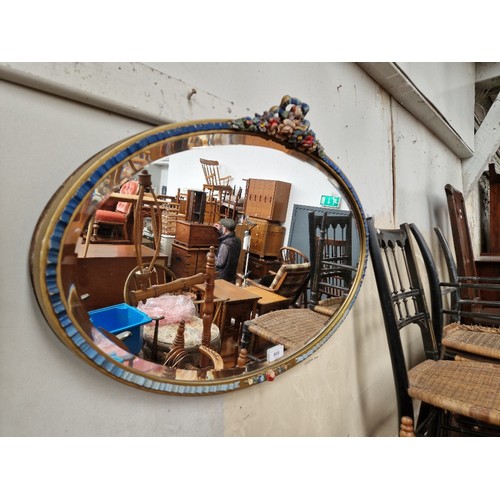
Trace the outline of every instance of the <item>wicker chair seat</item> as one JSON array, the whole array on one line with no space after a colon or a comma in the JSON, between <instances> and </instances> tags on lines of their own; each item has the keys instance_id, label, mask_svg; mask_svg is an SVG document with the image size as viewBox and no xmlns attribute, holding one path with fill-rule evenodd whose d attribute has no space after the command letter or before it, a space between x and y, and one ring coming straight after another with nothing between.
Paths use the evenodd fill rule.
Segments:
<instances>
[{"instance_id":1,"label":"wicker chair seat","mask_svg":"<svg viewBox=\"0 0 500 500\"><path fill-rule=\"evenodd\" d=\"M292 349L301 347L317 334L329 319L329 316L312 311L308 309L287 309L270 312L247 322L249 332L275 344L282 344L285 349Z\"/></svg>"},{"instance_id":2,"label":"wicker chair seat","mask_svg":"<svg viewBox=\"0 0 500 500\"><path fill-rule=\"evenodd\" d=\"M492 363L480 363L472 361L439 361L427 360L412 368L409 372L409 386L408 393L412 397L432 405L491 424L500 425L500 365Z\"/></svg>"},{"instance_id":3,"label":"wicker chair seat","mask_svg":"<svg viewBox=\"0 0 500 500\"><path fill-rule=\"evenodd\" d=\"M474 325L472 326L457 323L453 323L444 327L442 345L450 349L485 357L500 361L500 329Z\"/></svg>"},{"instance_id":4,"label":"wicker chair seat","mask_svg":"<svg viewBox=\"0 0 500 500\"><path fill-rule=\"evenodd\" d=\"M316 312L331 316L336 313L342 304L346 299L343 297L329 297L331 298L324 299L319 301L318 305L312 307L315 312Z\"/></svg>"}]
</instances>

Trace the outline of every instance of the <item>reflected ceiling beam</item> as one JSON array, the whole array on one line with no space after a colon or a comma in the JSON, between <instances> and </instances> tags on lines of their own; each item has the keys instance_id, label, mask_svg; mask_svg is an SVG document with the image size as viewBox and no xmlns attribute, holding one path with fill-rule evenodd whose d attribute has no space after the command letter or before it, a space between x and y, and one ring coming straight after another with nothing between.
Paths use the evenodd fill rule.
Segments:
<instances>
[{"instance_id":1,"label":"reflected ceiling beam","mask_svg":"<svg viewBox=\"0 0 500 500\"><path fill-rule=\"evenodd\" d=\"M421 93L415 85L396 63L390 62L363 62L357 64L408 111L419 120L430 130L461 159L472 157L473 152L468 145L427 97Z\"/></svg>"},{"instance_id":2,"label":"reflected ceiling beam","mask_svg":"<svg viewBox=\"0 0 500 500\"><path fill-rule=\"evenodd\" d=\"M24 62L0 62L0 79L76 101L153 125L196 120L201 116L208 118L237 118L248 115L248 109L211 94L190 84L159 71L143 63L117 62L42 62L38 63Z\"/></svg>"},{"instance_id":3,"label":"reflected ceiling beam","mask_svg":"<svg viewBox=\"0 0 500 500\"><path fill-rule=\"evenodd\" d=\"M500 147L500 93L498 93L496 98L475 134L474 139L474 157L462 161L463 192L465 200L470 195L472 191L477 185L477 181L484 171L488 171L488 166L494 156Z\"/></svg>"}]
</instances>

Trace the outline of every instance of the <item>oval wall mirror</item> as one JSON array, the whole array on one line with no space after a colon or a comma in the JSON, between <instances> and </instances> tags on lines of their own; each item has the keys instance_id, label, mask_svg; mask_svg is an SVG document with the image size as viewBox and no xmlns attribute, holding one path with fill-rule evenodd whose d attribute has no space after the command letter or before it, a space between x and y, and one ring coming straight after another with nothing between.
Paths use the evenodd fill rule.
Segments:
<instances>
[{"instance_id":1,"label":"oval wall mirror","mask_svg":"<svg viewBox=\"0 0 500 500\"><path fill-rule=\"evenodd\" d=\"M253 118L216 121L212 120L160 126L111 145L80 166L53 196L40 218L32 240L30 267L36 298L47 321L62 342L84 360L107 375L132 386L165 394L204 395L233 391L273 380L309 357L330 338L351 309L361 285L367 262L367 233L362 206L346 176L324 151L305 117L309 108L302 101L285 96L280 104ZM235 232L242 242L236 283L218 279L214 262L220 238L213 226L221 217L235 221ZM299 250L303 263L291 260L289 248Z\"/></svg>"}]
</instances>

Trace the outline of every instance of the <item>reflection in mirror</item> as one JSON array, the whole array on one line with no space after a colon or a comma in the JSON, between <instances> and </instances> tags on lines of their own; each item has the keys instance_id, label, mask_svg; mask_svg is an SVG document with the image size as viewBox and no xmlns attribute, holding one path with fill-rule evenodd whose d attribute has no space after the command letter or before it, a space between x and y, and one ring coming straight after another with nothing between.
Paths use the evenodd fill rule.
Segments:
<instances>
[{"instance_id":1,"label":"reflection in mirror","mask_svg":"<svg viewBox=\"0 0 500 500\"><path fill-rule=\"evenodd\" d=\"M64 227L59 246L47 250L57 256L57 289L70 326L61 331L61 321L52 317L42 296L40 302L49 322L65 343L112 376L141 388L169 393L206 394L243 388L274 377L294 366L322 346L348 312L360 286L366 259L366 235L362 210L351 186L338 168L321 152L316 156L254 130L234 130L235 123L227 123L228 130L217 130L221 125L206 124L201 132L196 127L160 127L102 153L81 168L98 180L76 205ZM234 220L234 233L243 245L237 256L237 278L233 282L218 278L216 263L220 240L214 225L223 218ZM42 268L34 259L31 267L37 296L43 295L36 279ZM53 215L39 225L39 232L58 219ZM132 153L130 143L143 146ZM114 160L115 164L104 173L104 167Z\"/></svg>"}]
</instances>

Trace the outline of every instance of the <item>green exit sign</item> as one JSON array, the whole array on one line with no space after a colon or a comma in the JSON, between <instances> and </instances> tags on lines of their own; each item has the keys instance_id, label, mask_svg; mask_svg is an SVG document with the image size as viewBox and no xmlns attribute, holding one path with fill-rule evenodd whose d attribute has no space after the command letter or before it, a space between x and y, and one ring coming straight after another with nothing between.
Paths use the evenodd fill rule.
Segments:
<instances>
[{"instance_id":1,"label":"green exit sign","mask_svg":"<svg viewBox=\"0 0 500 500\"><path fill-rule=\"evenodd\" d=\"M340 207L341 198L338 196L330 196L322 195L321 198L320 205L329 207L338 208Z\"/></svg>"}]
</instances>

